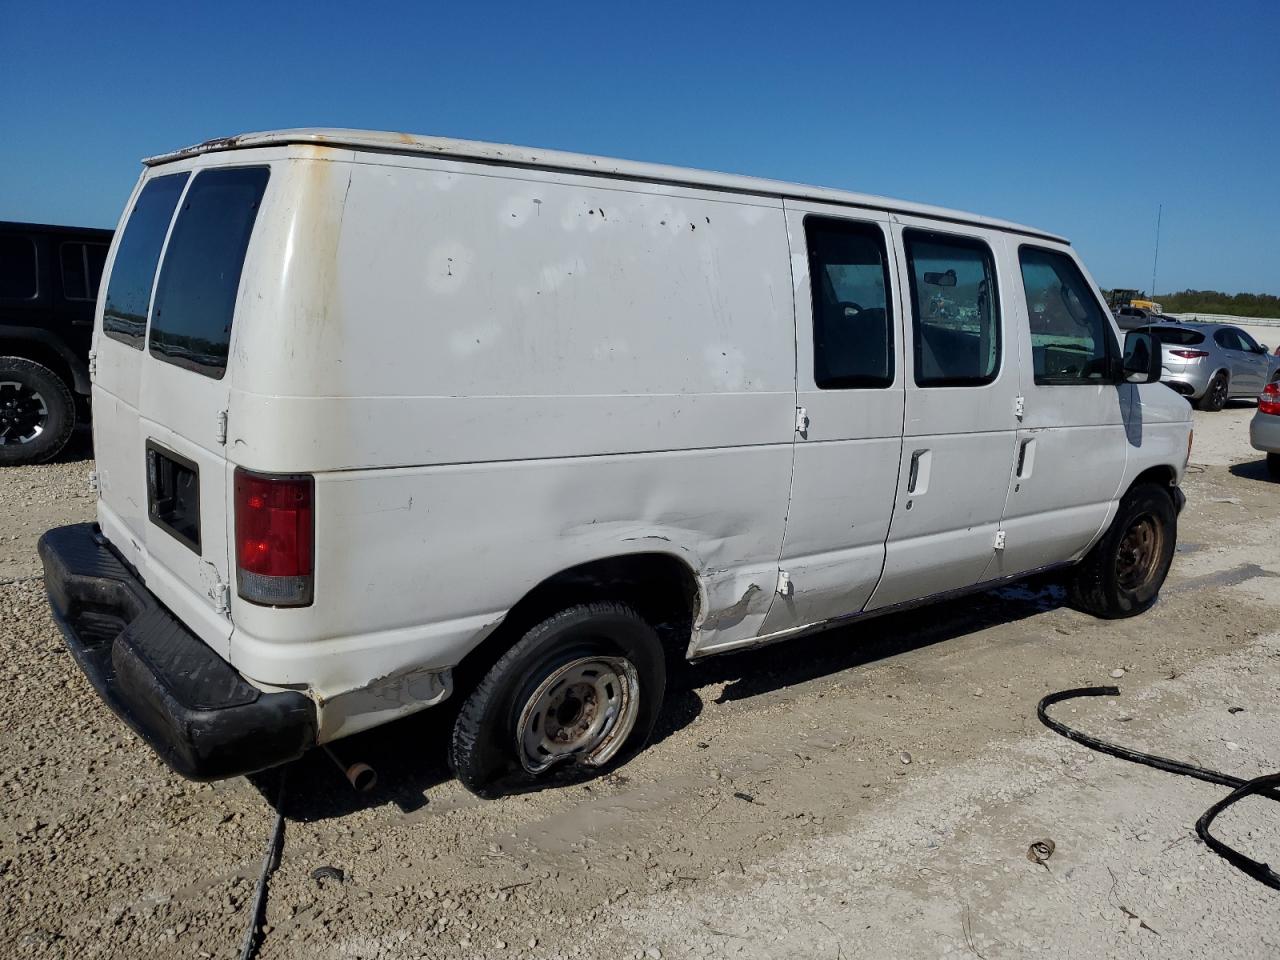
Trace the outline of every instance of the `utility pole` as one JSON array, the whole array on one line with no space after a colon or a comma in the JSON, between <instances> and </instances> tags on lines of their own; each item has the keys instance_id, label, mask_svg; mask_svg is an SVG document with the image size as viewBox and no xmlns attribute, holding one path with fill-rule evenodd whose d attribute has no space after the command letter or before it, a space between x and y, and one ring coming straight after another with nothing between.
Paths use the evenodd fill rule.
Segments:
<instances>
[{"instance_id":1,"label":"utility pole","mask_svg":"<svg viewBox=\"0 0 1280 960\"><path fill-rule=\"evenodd\" d=\"M1155 240L1155 250L1153 262L1153 271L1152 284L1150 296L1153 300L1157 295L1156 284L1157 280L1158 257L1162 212L1162 203L1158 207L1157 222Z\"/></svg>"}]
</instances>

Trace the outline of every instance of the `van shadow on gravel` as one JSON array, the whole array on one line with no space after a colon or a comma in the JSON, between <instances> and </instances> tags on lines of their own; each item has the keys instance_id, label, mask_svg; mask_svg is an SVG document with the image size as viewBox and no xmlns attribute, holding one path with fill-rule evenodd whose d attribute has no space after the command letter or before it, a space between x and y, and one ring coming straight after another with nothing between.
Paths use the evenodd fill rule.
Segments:
<instances>
[{"instance_id":1,"label":"van shadow on gravel","mask_svg":"<svg viewBox=\"0 0 1280 960\"><path fill-rule=\"evenodd\" d=\"M746 700L995 626L1015 622L1064 605L1063 589L1040 578L1007 584L987 592L870 619L787 642L785 646L769 647L715 657L693 664L679 659L669 665L667 696L650 747L690 725L705 708L699 689L711 684L727 683L716 703ZM427 806L426 791L451 779L446 752L456 700L338 742L334 747L344 762L358 761L369 764L378 774L376 787L360 794L349 786L337 764L322 750L314 750L288 767L284 812L287 819L304 822L322 821L391 803L407 814ZM266 771L247 778L274 808L280 771Z\"/></svg>"}]
</instances>

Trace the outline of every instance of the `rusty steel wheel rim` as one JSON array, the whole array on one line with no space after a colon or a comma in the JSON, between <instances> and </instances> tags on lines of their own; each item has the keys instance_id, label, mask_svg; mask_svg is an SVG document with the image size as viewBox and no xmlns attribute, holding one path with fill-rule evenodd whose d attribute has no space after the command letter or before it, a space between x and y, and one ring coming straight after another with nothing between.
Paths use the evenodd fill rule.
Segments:
<instances>
[{"instance_id":1,"label":"rusty steel wheel rim","mask_svg":"<svg viewBox=\"0 0 1280 960\"><path fill-rule=\"evenodd\" d=\"M1147 514L1134 519L1120 542L1116 564L1116 574L1119 585L1127 591L1137 591L1153 582L1156 576L1163 550L1165 532L1155 516Z\"/></svg>"},{"instance_id":2,"label":"rusty steel wheel rim","mask_svg":"<svg viewBox=\"0 0 1280 960\"><path fill-rule=\"evenodd\" d=\"M639 709L639 676L630 660L619 657L594 656L576 659L555 669L530 695L520 715L516 732L517 748L522 765L530 774L537 774L560 762L572 759L579 764L596 767L604 765L616 754L634 727Z\"/></svg>"}]
</instances>

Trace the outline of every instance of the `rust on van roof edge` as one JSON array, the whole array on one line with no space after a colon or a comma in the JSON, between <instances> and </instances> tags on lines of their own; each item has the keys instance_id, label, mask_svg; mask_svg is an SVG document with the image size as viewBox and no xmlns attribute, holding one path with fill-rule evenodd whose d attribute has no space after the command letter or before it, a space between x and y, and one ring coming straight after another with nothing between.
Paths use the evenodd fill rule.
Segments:
<instances>
[{"instance_id":1,"label":"rust on van roof edge","mask_svg":"<svg viewBox=\"0 0 1280 960\"><path fill-rule=\"evenodd\" d=\"M301 128L248 133L215 139L143 160L145 166L154 166L212 152L261 147L300 144L379 152L436 156L518 167L531 167L657 183L820 202L899 213L1002 230L1068 244L1067 238L1017 223L946 208L835 189L697 169L502 144L390 132L343 129Z\"/></svg>"}]
</instances>

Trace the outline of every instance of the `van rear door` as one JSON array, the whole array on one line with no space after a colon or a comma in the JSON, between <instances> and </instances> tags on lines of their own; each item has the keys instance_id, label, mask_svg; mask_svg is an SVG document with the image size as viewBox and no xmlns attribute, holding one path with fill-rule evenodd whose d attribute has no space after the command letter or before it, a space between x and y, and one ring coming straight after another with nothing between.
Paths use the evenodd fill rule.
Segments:
<instances>
[{"instance_id":1,"label":"van rear door","mask_svg":"<svg viewBox=\"0 0 1280 960\"><path fill-rule=\"evenodd\" d=\"M99 459L100 521L107 536L138 569L152 592L222 655L227 655L231 626L228 616L231 583L228 508L231 469L225 457L226 417L230 387L227 375L232 328L244 262L269 174L266 166L212 166L183 173L152 175L139 192L112 263L104 309L95 395L95 448Z\"/></svg>"}]
</instances>

